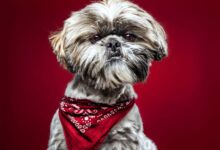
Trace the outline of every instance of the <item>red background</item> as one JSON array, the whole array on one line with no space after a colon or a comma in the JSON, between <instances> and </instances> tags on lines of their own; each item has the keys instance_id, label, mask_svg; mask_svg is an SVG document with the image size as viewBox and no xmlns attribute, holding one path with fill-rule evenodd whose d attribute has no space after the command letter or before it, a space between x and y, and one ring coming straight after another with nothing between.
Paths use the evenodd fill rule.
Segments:
<instances>
[{"instance_id":1,"label":"red background","mask_svg":"<svg viewBox=\"0 0 220 150\"><path fill-rule=\"evenodd\" d=\"M159 150L220 150L219 141L220 115L219 78L220 72L219 67L220 21L218 15L220 14L219 1L209 0L205 1L201 0L136 0L137 3L152 14L165 28L168 34L170 56L160 63L154 63L147 83L134 86L140 98L138 102L143 119L146 134L155 141L158 146ZM48 0L44 1L34 0L8 0L1 3L1 34L0 38L1 44L0 56L1 66L1 89L0 112L0 149L5 150L41 150L46 149L49 133L49 126L53 113L57 109L60 97L62 96L67 83L72 78L71 74L59 67L48 41L48 36L50 32L55 30L62 26L63 22L69 15L71 11L80 9L90 2L87 0L82 0L78 1L70 0Z\"/></svg>"}]
</instances>

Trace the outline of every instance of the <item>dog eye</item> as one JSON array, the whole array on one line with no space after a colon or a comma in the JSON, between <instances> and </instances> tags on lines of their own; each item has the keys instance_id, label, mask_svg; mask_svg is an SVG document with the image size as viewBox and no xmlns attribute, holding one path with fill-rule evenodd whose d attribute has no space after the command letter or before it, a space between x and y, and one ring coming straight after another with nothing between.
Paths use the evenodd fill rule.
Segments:
<instances>
[{"instance_id":1,"label":"dog eye","mask_svg":"<svg viewBox=\"0 0 220 150\"><path fill-rule=\"evenodd\" d=\"M129 41L134 42L135 41L137 37L133 34L129 33L126 33L124 36L125 39Z\"/></svg>"},{"instance_id":2,"label":"dog eye","mask_svg":"<svg viewBox=\"0 0 220 150\"><path fill-rule=\"evenodd\" d=\"M93 44L100 40L101 39L100 35L95 35L91 38L90 39L91 43L93 43Z\"/></svg>"}]
</instances>

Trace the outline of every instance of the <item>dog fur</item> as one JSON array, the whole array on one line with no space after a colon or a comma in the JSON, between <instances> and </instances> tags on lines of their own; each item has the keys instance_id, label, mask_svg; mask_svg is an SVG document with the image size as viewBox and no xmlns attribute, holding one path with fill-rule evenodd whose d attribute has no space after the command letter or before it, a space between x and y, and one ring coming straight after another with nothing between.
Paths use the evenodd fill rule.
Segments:
<instances>
[{"instance_id":1,"label":"dog fur","mask_svg":"<svg viewBox=\"0 0 220 150\"><path fill-rule=\"evenodd\" d=\"M50 36L51 44L59 62L67 70L75 74L75 78L68 84L65 92L65 96L80 99L89 99L97 103L103 103L111 105L121 101L138 98L132 86L134 83L146 81L152 61L157 60L161 60L168 55L166 37L166 35L161 25L147 12L135 4L127 0L102 0L91 4L79 11L73 12L70 17L66 20L62 29ZM107 137L101 146L99 150L157 150L156 146L148 137L144 135L142 122L137 105L136 104L124 118L112 128ZM62 126L57 111L54 116L51 123L50 137L48 146L48 150L67 150ZM117 47L112 46L112 41L116 42Z\"/></svg>"}]
</instances>

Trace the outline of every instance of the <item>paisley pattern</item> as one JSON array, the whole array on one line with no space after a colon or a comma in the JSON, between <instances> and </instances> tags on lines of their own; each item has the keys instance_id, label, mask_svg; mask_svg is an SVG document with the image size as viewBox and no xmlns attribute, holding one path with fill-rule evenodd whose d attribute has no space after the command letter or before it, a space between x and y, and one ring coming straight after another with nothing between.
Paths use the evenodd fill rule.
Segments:
<instances>
[{"instance_id":1,"label":"paisley pattern","mask_svg":"<svg viewBox=\"0 0 220 150\"><path fill-rule=\"evenodd\" d=\"M132 108L134 104L135 100L130 100L118 103L111 105L95 103L89 100L79 100L72 98L64 97L60 104L60 109L59 114L62 125L64 128L64 132L67 144L69 150L73 150L77 149L77 144L82 143L78 146L81 150L86 149L93 149L102 143L105 137L114 125L120 121L128 112ZM74 148L71 146L74 145Z\"/></svg>"}]
</instances>

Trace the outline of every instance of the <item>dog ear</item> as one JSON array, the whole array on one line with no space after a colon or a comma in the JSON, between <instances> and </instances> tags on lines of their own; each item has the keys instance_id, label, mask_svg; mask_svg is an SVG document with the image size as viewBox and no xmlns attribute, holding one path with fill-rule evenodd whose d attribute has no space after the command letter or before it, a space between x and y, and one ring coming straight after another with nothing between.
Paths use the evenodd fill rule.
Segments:
<instances>
[{"instance_id":1,"label":"dog ear","mask_svg":"<svg viewBox=\"0 0 220 150\"><path fill-rule=\"evenodd\" d=\"M167 40L167 36L162 26L155 20L150 20L152 21L148 21L152 24L153 28L154 38L152 41L152 44L154 48L152 51L153 59L157 61L160 61L161 60L168 55Z\"/></svg>"},{"instance_id":2,"label":"dog ear","mask_svg":"<svg viewBox=\"0 0 220 150\"><path fill-rule=\"evenodd\" d=\"M57 59L60 64L66 69L73 73L74 73L72 65L70 65L67 59L65 47L65 31L64 29L60 31L54 33L49 36L49 40L53 49L54 54L57 56Z\"/></svg>"},{"instance_id":3,"label":"dog ear","mask_svg":"<svg viewBox=\"0 0 220 150\"><path fill-rule=\"evenodd\" d=\"M52 34L49 36L49 40L53 49L54 54L57 56L57 59L60 64L66 68L66 61L65 57L66 58L65 54L64 45L65 40L64 37L64 31L59 31L57 32L56 32Z\"/></svg>"}]
</instances>

